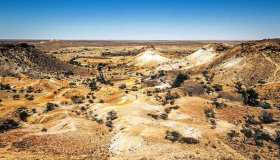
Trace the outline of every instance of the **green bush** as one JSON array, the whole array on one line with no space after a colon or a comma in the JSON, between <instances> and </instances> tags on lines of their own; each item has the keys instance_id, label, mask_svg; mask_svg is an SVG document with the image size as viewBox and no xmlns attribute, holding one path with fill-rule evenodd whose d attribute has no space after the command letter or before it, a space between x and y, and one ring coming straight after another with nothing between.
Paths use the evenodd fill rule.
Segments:
<instances>
[{"instance_id":1,"label":"green bush","mask_svg":"<svg viewBox=\"0 0 280 160\"><path fill-rule=\"evenodd\" d=\"M30 116L28 109L24 107L20 107L22 108L18 108L17 111L16 111L20 119L21 120L26 122L28 117Z\"/></svg>"},{"instance_id":2,"label":"green bush","mask_svg":"<svg viewBox=\"0 0 280 160\"><path fill-rule=\"evenodd\" d=\"M90 80L89 84L88 84L90 89L93 91L97 89L97 85L95 79L91 79L93 80Z\"/></svg>"},{"instance_id":3,"label":"green bush","mask_svg":"<svg viewBox=\"0 0 280 160\"><path fill-rule=\"evenodd\" d=\"M9 84L4 84L0 83L0 90L10 90L11 88Z\"/></svg>"},{"instance_id":4,"label":"green bush","mask_svg":"<svg viewBox=\"0 0 280 160\"><path fill-rule=\"evenodd\" d=\"M246 105L254 106L258 106L259 103L258 98L258 94L255 90L251 88L251 89L246 90L242 91L243 101Z\"/></svg>"},{"instance_id":5,"label":"green bush","mask_svg":"<svg viewBox=\"0 0 280 160\"><path fill-rule=\"evenodd\" d=\"M179 133L175 131L167 131L166 134L165 139L167 139L173 142L178 141L181 137L182 135Z\"/></svg>"},{"instance_id":6,"label":"green bush","mask_svg":"<svg viewBox=\"0 0 280 160\"><path fill-rule=\"evenodd\" d=\"M260 121L264 123L270 123L274 122L273 115L272 113L265 111L263 111L259 117Z\"/></svg>"},{"instance_id":7,"label":"green bush","mask_svg":"<svg viewBox=\"0 0 280 160\"><path fill-rule=\"evenodd\" d=\"M188 79L189 79L189 76L181 73L179 74L178 74L172 85L172 87L177 88L175 87L180 87L183 82Z\"/></svg>"},{"instance_id":8,"label":"green bush","mask_svg":"<svg viewBox=\"0 0 280 160\"><path fill-rule=\"evenodd\" d=\"M18 128L20 126L19 123L12 119L3 119L5 120L0 120L0 133L1 133L5 132L9 130Z\"/></svg>"},{"instance_id":9,"label":"green bush","mask_svg":"<svg viewBox=\"0 0 280 160\"><path fill-rule=\"evenodd\" d=\"M271 108L271 104L267 102L262 102L264 103L260 103L260 107L262 107L264 109L270 109Z\"/></svg>"},{"instance_id":10,"label":"green bush","mask_svg":"<svg viewBox=\"0 0 280 160\"><path fill-rule=\"evenodd\" d=\"M208 118L215 118L215 113L213 109L208 108L204 110L205 116Z\"/></svg>"},{"instance_id":11,"label":"green bush","mask_svg":"<svg viewBox=\"0 0 280 160\"><path fill-rule=\"evenodd\" d=\"M83 96L75 96L71 97L72 102L76 104L80 104L84 102L85 97Z\"/></svg>"},{"instance_id":12,"label":"green bush","mask_svg":"<svg viewBox=\"0 0 280 160\"><path fill-rule=\"evenodd\" d=\"M53 110L58 107L58 105L53 103L47 103L46 106L45 112L48 112Z\"/></svg>"}]
</instances>

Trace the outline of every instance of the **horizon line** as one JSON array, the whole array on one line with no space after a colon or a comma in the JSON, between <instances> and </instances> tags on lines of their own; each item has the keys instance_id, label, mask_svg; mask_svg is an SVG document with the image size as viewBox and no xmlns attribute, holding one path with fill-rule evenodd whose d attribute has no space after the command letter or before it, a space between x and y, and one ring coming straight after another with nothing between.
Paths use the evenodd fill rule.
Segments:
<instances>
[{"instance_id":1,"label":"horizon line","mask_svg":"<svg viewBox=\"0 0 280 160\"><path fill-rule=\"evenodd\" d=\"M22 41L20 40L27 41L145 41L143 42L152 41L182 41L180 42L187 41L254 41L263 40L276 39L280 39L280 37L278 38L271 38L253 39L192 39L194 40L190 39L62 39L42 39L36 38L32 39L28 38L21 38L17 39L13 38L0 38L0 41L4 41L8 40L15 41Z\"/></svg>"}]
</instances>

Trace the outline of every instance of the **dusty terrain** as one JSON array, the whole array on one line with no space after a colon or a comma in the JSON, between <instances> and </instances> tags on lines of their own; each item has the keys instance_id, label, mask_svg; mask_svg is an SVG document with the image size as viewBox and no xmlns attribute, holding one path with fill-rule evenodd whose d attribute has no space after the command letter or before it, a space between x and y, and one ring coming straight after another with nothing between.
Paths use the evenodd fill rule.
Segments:
<instances>
[{"instance_id":1,"label":"dusty terrain","mask_svg":"<svg viewBox=\"0 0 280 160\"><path fill-rule=\"evenodd\" d=\"M24 41L1 42L0 49L0 160L13 159L26 160L45 159L49 160L56 159L62 160L66 159L127 160L182 160L189 159L252 160L267 159L276 160L280 158L280 39L246 42L190 42L168 42L160 41L148 42L134 41L130 42L82 41Z\"/></svg>"}]
</instances>

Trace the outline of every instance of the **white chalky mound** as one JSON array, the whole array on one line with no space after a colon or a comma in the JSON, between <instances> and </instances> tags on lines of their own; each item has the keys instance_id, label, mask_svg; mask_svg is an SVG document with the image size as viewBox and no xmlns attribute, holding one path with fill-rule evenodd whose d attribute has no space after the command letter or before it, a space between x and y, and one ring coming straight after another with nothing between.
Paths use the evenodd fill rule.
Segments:
<instances>
[{"instance_id":1,"label":"white chalky mound","mask_svg":"<svg viewBox=\"0 0 280 160\"><path fill-rule=\"evenodd\" d=\"M169 59L160 55L160 53L154 50L150 49L148 50L147 50L141 53L135 58L134 63L135 66L143 67L145 66L149 67L147 66L156 66L158 65L169 61Z\"/></svg>"},{"instance_id":2,"label":"white chalky mound","mask_svg":"<svg viewBox=\"0 0 280 160\"><path fill-rule=\"evenodd\" d=\"M200 49L198 50L192 54L187 57L189 61L195 64L196 65L200 65L205 64L210 62L215 58L217 54L210 49Z\"/></svg>"},{"instance_id":3,"label":"white chalky mound","mask_svg":"<svg viewBox=\"0 0 280 160\"><path fill-rule=\"evenodd\" d=\"M220 65L222 67L220 68L227 69L228 69L240 66L241 61L242 63L243 58L238 57L240 58L235 58L231 59Z\"/></svg>"},{"instance_id":4,"label":"white chalky mound","mask_svg":"<svg viewBox=\"0 0 280 160\"><path fill-rule=\"evenodd\" d=\"M183 69L189 69L197 66L206 64L214 61L218 54L212 49L214 48L205 48L207 49L201 48L183 59L178 60L163 64L156 68L159 70L166 70Z\"/></svg>"}]
</instances>

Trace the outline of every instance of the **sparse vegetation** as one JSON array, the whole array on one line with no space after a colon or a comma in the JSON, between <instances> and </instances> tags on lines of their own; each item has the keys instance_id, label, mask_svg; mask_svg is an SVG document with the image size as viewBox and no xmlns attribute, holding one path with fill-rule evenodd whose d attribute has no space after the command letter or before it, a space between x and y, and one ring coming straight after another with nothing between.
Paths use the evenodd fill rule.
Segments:
<instances>
[{"instance_id":1,"label":"sparse vegetation","mask_svg":"<svg viewBox=\"0 0 280 160\"><path fill-rule=\"evenodd\" d=\"M37 113L37 112L36 108L32 108L32 113Z\"/></svg>"},{"instance_id":2,"label":"sparse vegetation","mask_svg":"<svg viewBox=\"0 0 280 160\"><path fill-rule=\"evenodd\" d=\"M174 142L178 141L181 137L181 134L175 131L167 131L166 134L166 138L165 136L166 139L171 141Z\"/></svg>"},{"instance_id":3,"label":"sparse vegetation","mask_svg":"<svg viewBox=\"0 0 280 160\"><path fill-rule=\"evenodd\" d=\"M75 96L71 97L71 99L74 104L79 104L84 103L85 97L83 96Z\"/></svg>"},{"instance_id":4,"label":"sparse vegetation","mask_svg":"<svg viewBox=\"0 0 280 160\"><path fill-rule=\"evenodd\" d=\"M34 100L34 95L31 95L27 94L26 93L25 98L30 101Z\"/></svg>"},{"instance_id":5,"label":"sparse vegetation","mask_svg":"<svg viewBox=\"0 0 280 160\"><path fill-rule=\"evenodd\" d=\"M264 111L260 114L259 118L261 122L266 123L271 123L275 121L273 118L273 114L269 112L265 111Z\"/></svg>"},{"instance_id":6,"label":"sparse vegetation","mask_svg":"<svg viewBox=\"0 0 280 160\"><path fill-rule=\"evenodd\" d=\"M189 76L185 74L179 73L181 74L178 74L172 85L172 87L177 88L175 87L180 87L183 82L188 79L189 79Z\"/></svg>"},{"instance_id":7,"label":"sparse vegetation","mask_svg":"<svg viewBox=\"0 0 280 160\"><path fill-rule=\"evenodd\" d=\"M258 98L258 92L257 94L255 90L251 88L251 89L246 90L242 92L242 95L244 99L244 103L247 105L254 106L258 106L259 103Z\"/></svg>"},{"instance_id":8,"label":"sparse vegetation","mask_svg":"<svg viewBox=\"0 0 280 160\"><path fill-rule=\"evenodd\" d=\"M107 113L107 118L105 119L113 121L114 120L118 118L117 113L118 112L112 111L111 111Z\"/></svg>"},{"instance_id":9,"label":"sparse vegetation","mask_svg":"<svg viewBox=\"0 0 280 160\"><path fill-rule=\"evenodd\" d=\"M126 89L126 84L122 84L118 87L121 89Z\"/></svg>"},{"instance_id":10,"label":"sparse vegetation","mask_svg":"<svg viewBox=\"0 0 280 160\"><path fill-rule=\"evenodd\" d=\"M25 122L27 121L27 119L30 115L30 114L27 108L23 107L19 108L18 108L16 112L20 119L21 120Z\"/></svg>"},{"instance_id":11,"label":"sparse vegetation","mask_svg":"<svg viewBox=\"0 0 280 160\"><path fill-rule=\"evenodd\" d=\"M54 110L54 109L58 107L58 105L53 103L47 103L46 106L45 112L49 112Z\"/></svg>"},{"instance_id":12,"label":"sparse vegetation","mask_svg":"<svg viewBox=\"0 0 280 160\"><path fill-rule=\"evenodd\" d=\"M95 91L97 89L97 85L95 79L91 79L88 85L89 85L89 88L93 91Z\"/></svg>"},{"instance_id":13,"label":"sparse vegetation","mask_svg":"<svg viewBox=\"0 0 280 160\"><path fill-rule=\"evenodd\" d=\"M275 138L274 142L280 146L280 130L276 130L275 132L276 136L275 134Z\"/></svg>"},{"instance_id":14,"label":"sparse vegetation","mask_svg":"<svg viewBox=\"0 0 280 160\"><path fill-rule=\"evenodd\" d=\"M47 129L46 128L42 128L41 132L42 131L43 132L47 132Z\"/></svg>"},{"instance_id":15,"label":"sparse vegetation","mask_svg":"<svg viewBox=\"0 0 280 160\"><path fill-rule=\"evenodd\" d=\"M280 144L279 117L279 95L278 71L272 68L270 63L279 61L278 49L267 49L267 42L256 41L242 45L237 42L228 42L225 51L222 45L210 44L202 48L205 42L195 43L189 46L184 44L190 42L134 42L128 48L125 42L121 42L121 46L115 46L115 42L95 42L93 47L91 41L82 42L78 41L60 41L30 41L36 47L14 45L7 49L0 44L0 67L7 68L12 74L5 74L1 69L0 102L0 153L10 154L16 150L18 156L28 156L43 159L45 151L53 159L52 155L57 156L62 159L68 155L75 159L85 159L89 158L104 159L112 158L135 159L143 157L149 158L153 157L161 159L260 159L277 159ZM152 63L146 63L150 58L135 62L147 50L149 55L155 55L161 60L164 56L162 64L158 59L152 59ZM201 59L209 61L202 64L202 60L193 61L189 58L196 51ZM142 47L147 43L155 43L153 48ZM45 48L55 45L57 49ZM145 152L145 156L141 155L140 150ZM102 149L102 156L97 156ZM46 53L39 50L46 49ZM198 144L193 147L189 144ZM264 84L260 79L266 80ZM186 146L189 151L185 152Z\"/></svg>"},{"instance_id":16,"label":"sparse vegetation","mask_svg":"<svg viewBox=\"0 0 280 160\"><path fill-rule=\"evenodd\" d=\"M13 100L19 100L20 99L20 95L16 94L17 95L13 95Z\"/></svg>"},{"instance_id":17,"label":"sparse vegetation","mask_svg":"<svg viewBox=\"0 0 280 160\"><path fill-rule=\"evenodd\" d=\"M11 88L9 84L4 84L0 83L0 90L11 90Z\"/></svg>"},{"instance_id":18,"label":"sparse vegetation","mask_svg":"<svg viewBox=\"0 0 280 160\"><path fill-rule=\"evenodd\" d=\"M28 93L32 93L34 89L33 88L32 86L28 86L26 89L27 94Z\"/></svg>"},{"instance_id":19,"label":"sparse vegetation","mask_svg":"<svg viewBox=\"0 0 280 160\"><path fill-rule=\"evenodd\" d=\"M147 116L149 116L153 118L154 119L158 119L158 115L150 113L148 113Z\"/></svg>"},{"instance_id":20,"label":"sparse vegetation","mask_svg":"<svg viewBox=\"0 0 280 160\"><path fill-rule=\"evenodd\" d=\"M219 102L217 98L213 99L213 100L212 104L218 109L223 109L226 105L226 104L220 101Z\"/></svg>"},{"instance_id":21,"label":"sparse vegetation","mask_svg":"<svg viewBox=\"0 0 280 160\"><path fill-rule=\"evenodd\" d=\"M98 81L103 84L108 84L106 85L111 84L112 84L110 80L106 80L104 75L103 71L106 65L103 63L99 63L97 66L98 74L97 81Z\"/></svg>"},{"instance_id":22,"label":"sparse vegetation","mask_svg":"<svg viewBox=\"0 0 280 160\"><path fill-rule=\"evenodd\" d=\"M137 86L132 86L131 91L138 91L138 90Z\"/></svg>"},{"instance_id":23,"label":"sparse vegetation","mask_svg":"<svg viewBox=\"0 0 280 160\"><path fill-rule=\"evenodd\" d=\"M170 140L172 142L176 142L190 144L195 144L199 143L199 140L192 137L186 137L182 136L179 132L175 131L167 131L166 134L165 139Z\"/></svg>"},{"instance_id":24,"label":"sparse vegetation","mask_svg":"<svg viewBox=\"0 0 280 160\"><path fill-rule=\"evenodd\" d=\"M168 118L168 114L164 113L157 114L149 113L146 115L149 116L153 118L154 119L158 120L159 119L166 120Z\"/></svg>"},{"instance_id":25,"label":"sparse vegetation","mask_svg":"<svg viewBox=\"0 0 280 160\"><path fill-rule=\"evenodd\" d=\"M168 104L168 103L172 105L174 105L175 101L175 99L179 98L179 95L175 92L171 92L170 90L168 91L167 92L165 95L164 99L162 99L163 101L163 105Z\"/></svg>"},{"instance_id":26,"label":"sparse vegetation","mask_svg":"<svg viewBox=\"0 0 280 160\"><path fill-rule=\"evenodd\" d=\"M267 102L262 102L261 104L260 102L260 107L264 109L270 109L271 108L271 104Z\"/></svg>"},{"instance_id":27,"label":"sparse vegetation","mask_svg":"<svg viewBox=\"0 0 280 160\"><path fill-rule=\"evenodd\" d=\"M253 88L251 88L247 89L241 82L237 82L235 85L235 89L238 90L236 91L242 95L244 104L252 106L257 106L259 105L258 94Z\"/></svg>"},{"instance_id":28,"label":"sparse vegetation","mask_svg":"<svg viewBox=\"0 0 280 160\"><path fill-rule=\"evenodd\" d=\"M164 112L165 110L165 113L169 114L167 113L169 113L173 110L176 110L180 108L180 107L176 105L176 106L169 107L165 108Z\"/></svg>"},{"instance_id":29,"label":"sparse vegetation","mask_svg":"<svg viewBox=\"0 0 280 160\"><path fill-rule=\"evenodd\" d=\"M181 143L190 144L195 144L199 143L199 140L195 138L191 137L180 137L182 138L178 141Z\"/></svg>"},{"instance_id":30,"label":"sparse vegetation","mask_svg":"<svg viewBox=\"0 0 280 160\"><path fill-rule=\"evenodd\" d=\"M257 146L263 146L263 141L271 141L272 139L271 135L268 133L260 129L255 129L254 134L254 139Z\"/></svg>"},{"instance_id":31,"label":"sparse vegetation","mask_svg":"<svg viewBox=\"0 0 280 160\"><path fill-rule=\"evenodd\" d=\"M249 125L252 125L250 124L256 125L260 123L256 120L254 115L248 115L246 116L245 117L245 123Z\"/></svg>"},{"instance_id":32,"label":"sparse vegetation","mask_svg":"<svg viewBox=\"0 0 280 160\"><path fill-rule=\"evenodd\" d=\"M208 118L215 118L215 113L213 109L212 108L208 108L204 110L205 116Z\"/></svg>"},{"instance_id":33,"label":"sparse vegetation","mask_svg":"<svg viewBox=\"0 0 280 160\"><path fill-rule=\"evenodd\" d=\"M168 114L164 113L162 113L159 115L159 119L160 118L164 120L166 120L168 118Z\"/></svg>"},{"instance_id":34,"label":"sparse vegetation","mask_svg":"<svg viewBox=\"0 0 280 160\"><path fill-rule=\"evenodd\" d=\"M0 133L2 133L8 131L12 129L15 129L19 127L20 126L19 123L12 119L3 119L5 120L0 120Z\"/></svg>"},{"instance_id":35,"label":"sparse vegetation","mask_svg":"<svg viewBox=\"0 0 280 160\"><path fill-rule=\"evenodd\" d=\"M67 70L63 72L66 77L73 76L74 75L73 71L69 70ZM71 64L71 63L70 62L70 64Z\"/></svg>"},{"instance_id":36,"label":"sparse vegetation","mask_svg":"<svg viewBox=\"0 0 280 160\"><path fill-rule=\"evenodd\" d=\"M71 64L74 65L81 66L81 63L75 60L79 57L75 57L69 60L70 65Z\"/></svg>"},{"instance_id":37,"label":"sparse vegetation","mask_svg":"<svg viewBox=\"0 0 280 160\"><path fill-rule=\"evenodd\" d=\"M244 126L240 131L242 131L240 132L244 134L246 138L250 138L253 137L254 132L253 131L251 128L247 127Z\"/></svg>"},{"instance_id":38,"label":"sparse vegetation","mask_svg":"<svg viewBox=\"0 0 280 160\"><path fill-rule=\"evenodd\" d=\"M108 112L107 115L105 124L109 129L109 131L112 131L113 127L113 121L118 118L117 113L118 112L112 111ZM100 123L99 121L98 123Z\"/></svg>"},{"instance_id":39,"label":"sparse vegetation","mask_svg":"<svg viewBox=\"0 0 280 160\"><path fill-rule=\"evenodd\" d=\"M213 87L215 91L223 91L223 86L219 84L216 84L211 87Z\"/></svg>"},{"instance_id":40,"label":"sparse vegetation","mask_svg":"<svg viewBox=\"0 0 280 160\"><path fill-rule=\"evenodd\" d=\"M227 133L228 138L231 140L234 138L239 136L239 133L238 132L234 130L229 130L231 131Z\"/></svg>"}]
</instances>

